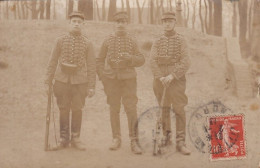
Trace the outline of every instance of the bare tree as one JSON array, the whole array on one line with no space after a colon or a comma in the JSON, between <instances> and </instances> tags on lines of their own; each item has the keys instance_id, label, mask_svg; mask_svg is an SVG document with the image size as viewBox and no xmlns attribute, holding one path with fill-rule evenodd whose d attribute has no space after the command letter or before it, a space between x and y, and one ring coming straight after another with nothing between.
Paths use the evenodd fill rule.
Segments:
<instances>
[{"instance_id":1,"label":"bare tree","mask_svg":"<svg viewBox=\"0 0 260 168\"><path fill-rule=\"evenodd\" d=\"M9 8L8 1L6 1L6 19L9 19Z\"/></svg>"},{"instance_id":2,"label":"bare tree","mask_svg":"<svg viewBox=\"0 0 260 168\"><path fill-rule=\"evenodd\" d=\"M249 39L248 42L251 43L252 33L252 17L253 9L254 1L251 1L249 10L248 14L249 12L248 16L249 14L248 21L248 35Z\"/></svg>"},{"instance_id":3,"label":"bare tree","mask_svg":"<svg viewBox=\"0 0 260 168\"><path fill-rule=\"evenodd\" d=\"M18 19L22 19L21 18L20 6L19 1L17 1L15 2L17 11Z\"/></svg>"},{"instance_id":4,"label":"bare tree","mask_svg":"<svg viewBox=\"0 0 260 168\"><path fill-rule=\"evenodd\" d=\"M116 0L110 0L108 14L108 21L111 21L109 22L113 21L113 16L116 11L117 7L116 9Z\"/></svg>"},{"instance_id":5,"label":"bare tree","mask_svg":"<svg viewBox=\"0 0 260 168\"><path fill-rule=\"evenodd\" d=\"M156 0L156 15L155 13L156 18L156 22L158 25L161 21L161 14L163 2L163 0Z\"/></svg>"},{"instance_id":6,"label":"bare tree","mask_svg":"<svg viewBox=\"0 0 260 168\"><path fill-rule=\"evenodd\" d=\"M149 3L149 10L150 20L150 24L154 24L154 5L153 0L150 0Z\"/></svg>"},{"instance_id":7,"label":"bare tree","mask_svg":"<svg viewBox=\"0 0 260 168\"><path fill-rule=\"evenodd\" d=\"M240 19L239 26L239 39L241 43L246 43L246 39L247 23L247 7L248 5L247 0L241 0L238 2L239 12L239 21Z\"/></svg>"},{"instance_id":8,"label":"bare tree","mask_svg":"<svg viewBox=\"0 0 260 168\"><path fill-rule=\"evenodd\" d=\"M209 29L209 34L213 34L213 13L212 6L213 8L212 0L208 0L209 8L209 27L208 25Z\"/></svg>"},{"instance_id":9,"label":"bare tree","mask_svg":"<svg viewBox=\"0 0 260 168\"><path fill-rule=\"evenodd\" d=\"M139 24L140 24L144 23L142 21L142 16L144 7L146 0L143 1L142 7L140 7L140 5L139 0L136 0L136 2L138 10L138 20Z\"/></svg>"},{"instance_id":10,"label":"bare tree","mask_svg":"<svg viewBox=\"0 0 260 168\"><path fill-rule=\"evenodd\" d=\"M40 1L40 7L39 5L40 13L40 19L44 19L44 4L45 6L44 2L46 1Z\"/></svg>"},{"instance_id":11,"label":"bare tree","mask_svg":"<svg viewBox=\"0 0 260 168\"><path fill-rule=\"evenodd\" d=\"M201 25L201 29L204 34L204 25L202 16L201 7L201 0L199 0L199 14Z\"/></svg>"},{"instance_id":12,"label":"bare tree","mask_svg":"<svg viewBox=\"0 0 260 168\"><path fill-rule=\"evenodd\" d=\"M78 3L78 10L82 12L84 15L86 20L93 20L93 0L79 0Z\"/></svg>"},{"instance_id":13,"label":"bare tree","mask_svg":"<svg viewBox=\"0 0 260 168\"><path fill-rule=\"evenodd\" d=\"M26 2L20 1L21 8L22 12L22 18L25 19L26 18L25 15L25 7L24 3Z\"/></svg>"},{"instance_id":14,"label":"bare tree","mask_svg":"<svg viewBox=\"0 0 260 168\"><path fill-rule=\"evenodd\" d=\"M130 22L131 20L131 9L130 5L129 0L126 0L126 4L127 12L129 20Z\"/></svg>"},{"instance_id":15,"label":"bare tree","mask_svg":"<svg viewBox=\"0 0 260 168\"><path fill-rule=\"evenodd\" d=\"M49 21L50 17L50 10L51 4L51 0L47 0L46 3L46 19L48 19Z\"/></svg>"},{"instance_id":16,"label":"bare tree","mask_svg":"<svg viewBox=\"0 0 260 168\"><path fill-rule=\"evenodd\" d=\"M172 4L172 0L168 0L167 3L167 9L168 11L172 11L173 9Z\"/></svg>"},{"instance_id":17,"label":"bare tree","mask_svg":"<svg viewBox=\"0 0 260 168\"><path fill-rule=\"evenodd\" d=\"M56 2L57 1L53 0L53 19L56 19Z\"/></svg>"},{"instance_id":18,"label":"bare tree","mask_svg":"<svg viewBox=\"0 0 260 168\"><path fill-rule=\"evenodd\" d=\"M186 0L186 3L185 0L184 1L184 7L185 5L184 10L184 26L187 27L188 27L189 15L190 15L189 6L189 0ZM187 12L187 16L186 14Z\"/></svg>"},{"instance_id":19,"label":"bare tree","mask_svg":"<svg viewBox=\"0 0 260 168\"><path fill-rule=\"evenodd\" d=\"M217 0L213 1L214 3L214 35L221 36L222 34L222 0Z\"/></svg>"},{"instance_id":20,"label":"bare tree","mask_svg":"<svg viewBox=\"0 0 260 168\"><path fill-rule=\"evenodd\" d=\"M254 59L255 60L259 62L260 60L260 46L259 48L260 40L260 18L259 20L260 16L260 1L256 0L254 0L253 17L253 25L252 38L251 53Z\"/></svg>"},{"instance_id":21,"label":"bare tree","mask_svg":"<svg viewBox=\"0 0 260 168\"><path fill-rule=\"evenodd\" d=\"M36 5L37 1L33 0L32 2L31 0L32 14L32 19L37 19L37 11L36 7L37 3Z\"/></svg>"},{"instance_id":22,"label":"bare tree","mask_svg":"<svg viewBox=\"0 0 260 168\"><path fill-rule=\"evenodd\" d=\"M235 37L237 36L237 9L236 11L237 6L237 2L233 2L233 9L232 24L232 36Z\"/></svg>"},{"instance_id":23,"label":"bare tree","mask_svg":"<svg viewBox=\"0 0 260 168\"><path fill-rule=\"evenodd\" d=\"M206 33L209 34L209 30L208 21L208 13L207 4L206 0L204 0L205 12L205 19L204 17L205 25Z\"/></svg>"},{"instance_id":24,"label":"bare tree","mask_svg":"<svg viewBox=\"0 0 260 168\"><path fill-rule=\"evenodd\" d=\"M124 1L125 0L121 0L121 10L124 11L125 9L124 4L125 6Z\"/></svg>"},{"instance_id":25,"label":"bare tree","mask_svg":"<svg viewBox=\"0 0 260 168\"><path fill-rule=\"evenodd\" d=\"M197 0L194 0L196 1L192 3L193 9L192 23L192 29L196 28L195 27L196 15L196 6Z\"/></svg>"},{"instance_id":26,"label":"bare tree","mask_svg":"<svg viewBox=\"0 0 260 168\"><path fill-rule=\"evenodd\" d=\"M100 15L99 6L97 0L95 0L96 8L96 13L98 22L99 21L101 20Z\"/></svg>"},{"instance_id":27,"label":"bare tree","mask_svg":"<svg viewBox=\"0 0 260 168\"><path fill-rule=\"evenodd\" d=\"M102 20L105 21L106 19L106 11L105 4L106 0L103 0L102 7Z\"/></svg>"}]
</instances>

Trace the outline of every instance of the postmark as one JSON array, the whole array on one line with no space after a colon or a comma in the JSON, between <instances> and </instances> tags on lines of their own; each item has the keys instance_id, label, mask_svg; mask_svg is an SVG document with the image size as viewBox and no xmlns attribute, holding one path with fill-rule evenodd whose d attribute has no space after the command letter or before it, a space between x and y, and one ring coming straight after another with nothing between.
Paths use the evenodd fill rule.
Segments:
<instances>
[{"instance_id":1,"label":"postmark","mask_svg":"<svg viewBox=\"0 0 260 168\"><path fill-rule=\"evenodd\" d=\"M213 100L203 105L198 107L192 114L188 123L188 133L191 141L197 150L202 153L209 153L209 142L211 138L209 126L207 119L208 117L212 116L228 114L232 114L234 112L233 111L225 106L221 101L217 100Z\"/></svg>"},{"instance_id":2,"label":"postmark","mask_svg":"<svg viewBox=\"0 0 260 168\"><path fill-rule=\"evenodd\" d=\"M214 161L217 160L241 159L246 157L246 147L244 131L244 117L243 113L238 115L234 115L218 116L208 117L209 128L210 132L209 132L211 137L209 143L210 141L210 160Z\"/></svg>"}]
</instances>

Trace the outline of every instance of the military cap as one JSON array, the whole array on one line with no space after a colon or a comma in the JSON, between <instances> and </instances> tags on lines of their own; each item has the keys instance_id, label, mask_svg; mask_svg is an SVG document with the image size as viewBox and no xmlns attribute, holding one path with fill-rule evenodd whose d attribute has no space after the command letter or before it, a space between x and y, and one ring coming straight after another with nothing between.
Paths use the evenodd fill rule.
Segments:
<instances>
[{"instance_id":1,"label":"military cap","mask_svg":"<svg viewBox=\"0 0 260 168\"><path fill-rule=\"evenodd\" d=\"M128 21L128 16L127 12L123 11L119 11L121 12L116 12L113 17L114 21L117 21L121 19L124 19Z\"/></svg>"},{"instance_id":2,"label":"military cap","mask_svg":"<svg viewBox=\"0 0 260 168\"><path fill-rule=\"evenodd\" d=\"M168 19L172 19L176 20L175 12L171 11L163 13L162 18L162 20Z\"/></svg>"},{"instance_id":3,"label":"military cap","mask_svg":"<svg viewBox=\"0 0 260 168\"><path fill-rule=\"evenodd\" d=\"M71 12L71 14L69 16L70 20L72 17L78 17L83 19L84 21L85 18L83 13L79 11L75 11Z\"/></svg>"}]
</instances>

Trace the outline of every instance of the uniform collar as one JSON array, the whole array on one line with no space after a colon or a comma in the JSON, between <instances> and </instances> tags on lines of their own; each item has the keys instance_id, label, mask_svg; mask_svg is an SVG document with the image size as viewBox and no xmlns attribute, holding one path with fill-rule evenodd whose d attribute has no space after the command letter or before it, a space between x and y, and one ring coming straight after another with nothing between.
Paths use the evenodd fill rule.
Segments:
<instances>
[{"instance_id":1,"label":"uniform collar","mask_svg":"<svg viewBox=\"0 0 260 168\"><path fill-rule=\"evenodd\" d=\"M171 30L173 31L166 31L165 30L164 35L167 37L175 36L177 34L175 30Z\"/></svg>"},{"instance_id":2,"label":"uniform collar","mask_svg":"<svg viewBox=\"0 0 260 168\"><path fill-rule=\"evenodd\" d=\"M126 36L127 34L127 32L125 31L116 31L115 34L117 36Z\"/></svg>"},{"instance_id":3,"label":"uniform collar","mask_svg":"<svg viewBox=\"0 0 260 168\"><path fill-rule=\"evenodd\" d=\"M81 31L79 31L71 30L69 33L70 35L75 36L80 36L81 35Z\"/></svg>"}]
</instances>

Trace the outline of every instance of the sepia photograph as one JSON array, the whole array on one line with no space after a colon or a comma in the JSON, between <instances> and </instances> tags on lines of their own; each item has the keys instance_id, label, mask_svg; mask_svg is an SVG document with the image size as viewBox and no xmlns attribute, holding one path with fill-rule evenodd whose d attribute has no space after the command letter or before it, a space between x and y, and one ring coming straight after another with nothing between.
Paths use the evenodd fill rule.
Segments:
<instances>
[{"instance_id":1,"label":"sepia photograph","mask_svg":"<svg viewBox=\"0 0 260 168\"><path fill-rule=\"evenodd\" d=\"M260 17L260 0L0 0L0 168L7 168L174 168L260 168Z\"/></svg>"}]
</instances>

